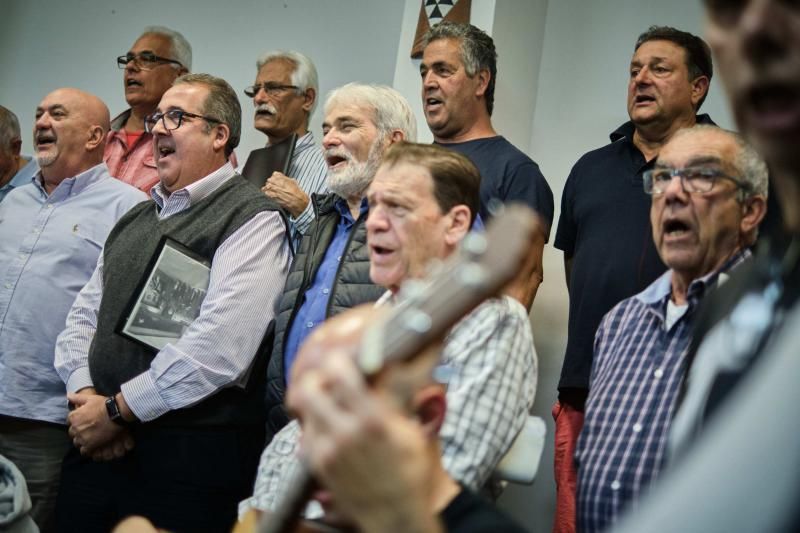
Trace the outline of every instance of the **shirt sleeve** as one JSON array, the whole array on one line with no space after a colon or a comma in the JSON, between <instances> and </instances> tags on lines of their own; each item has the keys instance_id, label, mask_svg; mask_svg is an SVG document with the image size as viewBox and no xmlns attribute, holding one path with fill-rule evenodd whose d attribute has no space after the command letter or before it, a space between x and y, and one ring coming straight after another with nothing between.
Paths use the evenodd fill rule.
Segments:
<instances>
[{"instance_id":1,"label":"shirt sleeve","mask_svg":"<svg viewBox=\"0 0 800 533\"><path fill-rule=\"evenodd\" d=\"M276 434L262 453L257 472L253 495L239 504L239 517L243 516L249 509L256 509L262 511L274 511L277 505L279 496L285 493L288 482L293 476L299 464L297 456L297 450L300 437L300 427L297 420L292 420Z\"/></svg>"},{"instance_id":2,"label":"shirt sleeve","mask_svg":"<svg viewBox=\"0 0 800 533\"><path fill-rule=\"evenodd\" d=\"M90 347L97 328L97 314L103 294L103 251L99 254L96 267L88 282L79 293L66 318L66 327L58 336L55 347L54 365L57 372L66 385L67 392L73 393L81 389L93 386L89 370L88 356Z\"/></svg>"},{"instance_id":3,"label":"shirt sleeve","mask_svg":"<svg viewBox=\"0 0 800 533\"><path fill-rule=\"evenodd\" d=\"M504 202L518 201L527 204L536 211L545 221L548 227L544 238L549 239L549 229L552 224L554 213L554 201L552 191L537 164L529 160L517 166L509 178Z\"/></svg>"},{"instance_id":4,"label":"shirt sleeve","mask_svg":"<svg viewBox=\"0 0 800 533\"><path fill-rule=\"evenodd\" d=\"M558 249L562 250L566 255L571 257L574 254L575 244L577 236L577 225L574 214L573 208L575 193L575 169L573 168L565 184L561 200L561 211L558 223L554 245Z\"/></svg>"},{"instance_id":5,"label":"shirt sleeve","mask_svg":"<svg viewBox=\"0 0 800 533\"><path fill-rule=\"evenodd\" d=\"M177 342L168 344L154 357L149 370L122 384L121 389L127 403L135 415L142 421L152 420L172 410L194 405L222 388L233 385L247 374L269 322L274 318L276 303L282 291L289 267L291 254L282 219L277 211L261 212L225 240L213 256L209 286L199 314Z\"/></svg>"},{"instance_id":6,"label":"shirt sleeve","mask_svg":"<svg viewBox=\"0 0 800 533\"><path fill-rule=\"evenodd\" d=\"M529 320L523 306L508 297L488 301L462 321L448 338L443 358L446 365L452 365L453 374L447 389L447 413L440 434L443 464L452 477L473 490L479 490L487 481L502 457L508 450L524 424L534 400L537 378L537 362Z\"/></svg>"}]
</instances>

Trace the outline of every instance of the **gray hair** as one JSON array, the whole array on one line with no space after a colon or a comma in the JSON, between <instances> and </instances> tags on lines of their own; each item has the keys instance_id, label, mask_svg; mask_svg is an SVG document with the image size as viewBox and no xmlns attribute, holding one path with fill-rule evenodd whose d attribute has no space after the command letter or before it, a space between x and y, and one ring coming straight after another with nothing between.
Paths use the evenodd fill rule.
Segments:
<instances>
[{"instance_id":1,"label":"gray hair","mask_svg":"<svg viewBox=\"0 0 800 533\"><path fill-rule=\"evenodd\" d=\"M393 130L402 130L406 141L416 142L416 119L406 98L393 88L384 85L353 83L349 83L330 92L325 103L325 114L329 113L332 106L339 104L360 106L372 108L374 115L374 123L382 136L390 135Z\"/></svg>"},{"instance_id":2,"label":"gray hair","mask_svg":"<svg viewBox=\"0 0 800 533\"><path fill-rule=\"evenodd\" d=\"M225 80L208 74L196 73L198 74L188 74L181 76L174 81L173 86L181 84L200 84L208 87L209 93L203 105L202 114L212 117L227 125L230 130L230 135L225 148L225 155L230 156L234 149L239 144L241 132L241 106L234 90ZM210 131L211 125L206 125L206 131Z\"/></svg>"},{"instance_id":3,"label":"gray hair","mask_svg":"<svg viewBox=\"0 0 800 533\"><path fill-rule=\"evenodd\" d=\"M673 138L681 136L715 132L728 136L736 145L737 151L734 161L730 162L736 171L738 177L745 186L741 189L740 202L757 195L768 198L768 169L764 160L749 143L748 144L740 134L713 125L705 124L698 124L690 128L678 130Z\"/></svg>"},{"instance_id":4,"label":"gray hair","mask_svg":"<svg viewBox=\"0 0 800 533\"><path fill-rule=\"evenodd\" d=\"M147 26L139 37L149 34L154 34L161 35L168 38L171 44L171 52L174 60L180 62L183 67L190 72L192 65L192 50L191 46L184 36L179 32L163 26ZM178 66L173 64L172 66L179 70Z\"/></svg>"},{"instance_id":5,"label":"gray hair","mask_svg":"<svg viewBox=\"0 0 800 533\"><path fill-rule=\"evenodd\" d=\"M485 69L489 71L490 78L485 95L486 107L489 115L491 116L493 109L495 86L497 74L497 54L493 40L488 34L471 24L443 21L430 29L423 37L423 48L427 47L433 41L444 39L455 39L460 42L461 58L466 74L472 79L478 72Z\"/></svg>"},{"instance_id":6,"label":"gray hair","mask_svg":"<svg viewBox=\"0 0 800 533\"><path fill-rule=\"evenodd\" d=\"M258 71L265 65L273 61L280 60L288 61L294 65L294 70L291 76L291 84L298 87L298 93L304 93L306 89L310 88L314 89L315 95L315 100L309 112L309 116L313 114L316 108L319 97L318 76L315 66L309 57L297 51L276 50L264 53L256 62Z\"/></svg>"},{"instance_id":7,"label":"gray hair","mask_svg":"<svg viewBox=\"0 0 800 533\"><path fill-rule=\"evenodd\" d=\"M10 110L0 104L0 150L7 151L12 143L17 140L21 140L21 136L19 122L17 116Z\"/></svg>"}]
</instances>

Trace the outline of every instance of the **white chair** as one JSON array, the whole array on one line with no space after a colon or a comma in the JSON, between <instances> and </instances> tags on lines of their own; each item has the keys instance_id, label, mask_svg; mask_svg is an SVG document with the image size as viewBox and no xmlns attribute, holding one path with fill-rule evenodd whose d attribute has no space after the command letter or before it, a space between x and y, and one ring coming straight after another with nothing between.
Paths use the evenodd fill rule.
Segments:
<instances>
[{"instance_id":1,"label":"white chair","mask_svg":"<svg viewBox=\"0 0 800 533\"><path fill-rule=\"evenodd\" d=\"M509 450L501 460L494 472L494 479L528 485L532 484L536 476L545 443L546 427L544 420L536 416L529 416L511 446Z\"/></svg>"}]
</instances>

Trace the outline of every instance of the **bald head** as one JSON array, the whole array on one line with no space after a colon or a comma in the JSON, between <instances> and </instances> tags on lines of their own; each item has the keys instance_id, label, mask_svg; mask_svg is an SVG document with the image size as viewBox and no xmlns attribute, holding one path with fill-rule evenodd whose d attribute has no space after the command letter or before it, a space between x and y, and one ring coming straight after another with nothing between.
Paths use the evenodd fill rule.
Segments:
<instances>
[{"instance_id":1,"label":"bald head","mask_svg":"<svg viewBox=\"0 0 800 533\"><path fill-rule=\"evenodd\" d=\"M37 107L34 129L34 146L36 157L46 182L54 187L62 180L77 175L102 162L106 133L109 129L110 117L107 106L95 95L73 88L60 88L48 94Z\"/></svg>"}]
</instances>

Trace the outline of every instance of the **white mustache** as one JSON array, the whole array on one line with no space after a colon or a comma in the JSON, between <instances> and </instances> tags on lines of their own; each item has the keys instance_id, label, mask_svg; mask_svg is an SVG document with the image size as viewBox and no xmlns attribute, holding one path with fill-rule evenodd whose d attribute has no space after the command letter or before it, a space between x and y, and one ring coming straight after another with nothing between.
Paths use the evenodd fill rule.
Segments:
<instances>
[{"instance_id":1,"label":"white mustache","mask_svg":"<svg viewBox=\"0 0 800 533\"><path fill-rule=\"evenodd\" d=\"M261 104L260 104L255 107L255 111L258 112L265 111L273 115L277 115L277 110L275 107L268 103L263 103Z\"/></svg>"}]
</instances>

